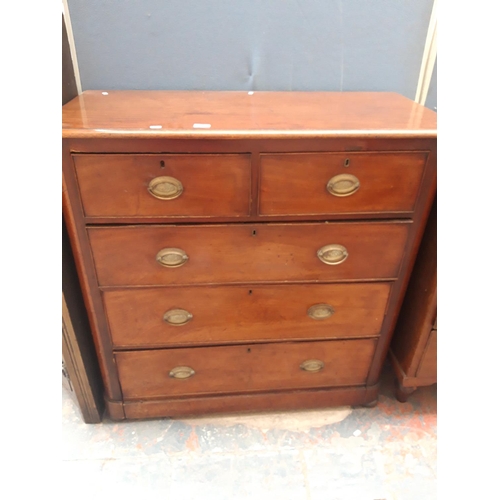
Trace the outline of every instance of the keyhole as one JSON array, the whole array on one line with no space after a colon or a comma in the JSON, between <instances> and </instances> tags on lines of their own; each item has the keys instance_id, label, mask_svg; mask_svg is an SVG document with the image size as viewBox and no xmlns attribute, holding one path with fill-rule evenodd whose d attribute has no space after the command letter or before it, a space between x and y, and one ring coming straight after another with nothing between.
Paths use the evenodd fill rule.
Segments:
<instances>
[{"instance_id":1,"label":"keyhole","mask_svg":"<svg viewBox=\"0 0 500 500\"><path fill-rule=\"evenodd\" d=\"M248 294L249 292L249 295L252 295L252 290L249 290Z\"/></svg>"},{"instance_id":2,"label":"keyhole","mask_svg":"<svg viewBox=\"0 0 500 500\"><path fill-rule=\"evenodd\" d=\"M251 352L251 348L248 348L247 351L249 354Z\"/></svg>"},{"instance_id":3,"label":"keyhole","mask_svg":"<svg viewBox=\"0 0 500 500\"><path fill-rule=\"evenodd\" d=\"M350 159L348 158L346 158L344 162L344 167L349 167L350 163Z\"/></svg>"},{"instance_id":4,"label":"keyhole","mask_svg":"<svg viewBox=\"0 0 500 500\"><path fill-rule=\"evenodd\" d=\"M257 235L257 231L255 230L252 231L252 236L256 236Z\"/></svg>"},{"instance_id":5,"label":"keyhole","mask_svg":"<svg viewBox=\"0 0 500 500\"><path fill-rule=\"evenodd\" d=\"M164 168L165 167L165 163L162 159L160 162L160 168Z\"/></svg>"}]
</instances>

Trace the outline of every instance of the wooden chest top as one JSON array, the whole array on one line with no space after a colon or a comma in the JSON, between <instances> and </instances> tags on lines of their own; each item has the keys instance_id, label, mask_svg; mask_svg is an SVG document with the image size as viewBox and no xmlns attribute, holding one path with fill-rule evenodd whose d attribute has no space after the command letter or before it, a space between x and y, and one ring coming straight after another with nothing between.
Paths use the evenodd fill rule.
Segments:
<instances>
[{"instance_id":1,"label":"wooden chest top","mask_svg":"<svg viewBox=\"0 0 500 500\"><path fill-rule=\"evenodd\" d=\"M145 137L152 138L230 138L347 137L378 137L382 138L403 137L436 138L436 113L398 94L375 92L345 92L189 91L113 91L86 91L63 107L63 138L101 138L123 136L131 138Z\"/></svg>"}]
</instances>

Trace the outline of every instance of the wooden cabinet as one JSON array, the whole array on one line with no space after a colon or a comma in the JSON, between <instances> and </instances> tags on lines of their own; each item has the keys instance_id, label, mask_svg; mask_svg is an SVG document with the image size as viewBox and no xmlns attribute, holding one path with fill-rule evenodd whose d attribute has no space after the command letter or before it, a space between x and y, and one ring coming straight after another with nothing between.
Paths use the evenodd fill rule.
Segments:
<instances>
[{"instance_id":1,"label":"wooden cabinet","mask_svg":"<svg viewBox=\"0 0 500 500\"><path fill-rule=\"evenodd\" d=\"M433 205L401 310L391 345L390 356L396 376L396 396L402 402L406 401L409 395L419 387L433 384L437 382L437 205L436 200Z\"/></svg>"},{"instance_id":2,"label":"wooden cabinet","mask_svg":"<svg viewBox=\"0 0 500 500\"><path fill-rule=\"evenodd\" d=\"M376 404L380 372L436 188L436 114L401 96L386 93L232 92L88 91L63 107L64 210L100 362L109 414L114 419L158 417L217 412L250 411Z\"/></svg>"}]
</instances>

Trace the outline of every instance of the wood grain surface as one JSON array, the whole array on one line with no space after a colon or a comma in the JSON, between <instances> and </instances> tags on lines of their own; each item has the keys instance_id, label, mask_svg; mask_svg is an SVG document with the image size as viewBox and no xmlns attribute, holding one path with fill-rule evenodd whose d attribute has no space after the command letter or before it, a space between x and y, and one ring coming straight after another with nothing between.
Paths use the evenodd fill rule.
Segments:
<instances>
[{"instance_id":1,"label":"wood grain surface","mask_svg":"<svg viewBox=\"0 0 500 500\"><path fill-rule=\"evenodd\" d=\"M85 91L63 108L63 138L150 137L170 137L187 138L222 137L226 138L245 137L330 137L334 136L381 137L436 137L436 113L398 94L377 92L276 92L256 91L252 94L240 91L108 91L105 96L101 91Z\"/></svg>"},{"instance_id":2,"label":"wood grain surface","mask_svg":"<svg viewBox=\"0 0 500 500\"><path fill-rule=\"evenodd\" d=\"M352 284L225 286L171 287L112 290L105 290L103 297L114 346L125 348L194 345L206 344L211 345L239 342L277 341L377 336L380 331L391 287L390 283L357 283ZM164 319L165 312L182 308L193 316L187 323L181 325L169 324ZM330 305L334 313L323 319L313 319L308 314L309 308L319 304Z\"/></svg>"},{"instance_id":3,"label":"wood grain surface","mask_svg":"<svg viewBox=\"0 0 500 500\"><path fill-rule=\"evenodd\" d=\"M276 344L257 344L232 346L117 352L115 356L125 399L156 398L170 396L254 392L259 391L357 385L363 384L366 380L376 341L375 339ZM180 366L191 368L195 373L191 377L184 379L173 378L170 374L173 369ZM324 362L324 368L316 373L306 371L300 367L306 360L318 360Z\"/></svg>"},{"instance_id":4,"label":"wood grain surface","mask_svg":"<svg viewBox=\"0 0 500 500\"><path fill-rule=\"evenodd\" d=\"M198 226L134 226L107 228L91 227L88 231L100 286L156 285L208 283L327 281L393 279L397 277L409 229L411 223L400 222L394 223L273 224ZM329 244L339 244L347 248L348 258L339 265L327 265L318 258L316 251ZM166 248L175 248L184 251L189 258L182 267L168 268L161 266L156 259L158 252Z\"/></svg>"}]
</instances>

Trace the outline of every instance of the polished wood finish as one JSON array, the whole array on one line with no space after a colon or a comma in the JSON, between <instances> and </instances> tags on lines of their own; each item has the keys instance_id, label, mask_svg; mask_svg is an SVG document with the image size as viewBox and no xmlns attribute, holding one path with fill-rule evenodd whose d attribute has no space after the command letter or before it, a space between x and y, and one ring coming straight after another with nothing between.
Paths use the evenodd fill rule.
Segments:
<instances>
[{"instance_id":1,"label":"polished wood finish","mask_svg":"<svg viewBox=\"0 0 500 500\"><path fill-rule=\"evenodd\" d=\"M100 286L155 285L165 285L199 283L218 283L298 281L330 281L372 279L393 279L397 277L409 230L409 222L381 223L286 224L207 226L178 226L89 228L88 231ZM340 265L326 265L317 257L317 251L326 245L339 243L346 247L350 256ZM174 268L164 268L156 260L157 253L164 248L175 248L184 251L189 258L184 265Z\"/></svg>"},{"instance_id":2,"label":"polished wood finish","mask_svg":"<svg viewBox=\"0 0 500 500\"><path fill-rule=\"evenodd\" d=\"M111 290L104 291L103 297L114 346L118 348L133 348L201 345L214 345L227 343L325 339L378 336L381 328L390 291L391 283L359 283L361 284L279 285L224 286L175 287ZM194 317L183 325L170 325L163 319L165 312L179 308L187 311ZM308 309L317 304L330 304L334 314L324 319L313 319L308 314Z\"/></svg>"},{"instance_id":3,"label":"polished wood finish","mask_svg":"<svg viewBox=\"0 0 500 500\"><path fill-rule=\"evenodd\" d=\"M106 96L99 92L88 92L63 109L63 160L65 208L103 374L108 404L116 418L141 418L210 412L308 408L335 404L373 404L377 399L377 384L436 187L436 145L435 114L402 97L391 94L279 93L111 92ZM187 217L173 214L92 215L84 213L75 157L95 155L229 155L250 157L249 215L232 214L203 216L186 205ZM322 187L328 197L353 191L344 201L372 192L362 209L353 204L349 211L319 208L314 193L303 198L304 214L294 207L292 199L272 183L276 198L290 204L288 213L262 213L262 207L273 203L264 190L265 156L288 156L294 154L337 156L357 154L426 159L407 165L378 162L378 175L357 185L355 179L333 172ZM343 312L345 303L352 309L336 328L327 333L326 322L341 321L340 312L331 314L328 302L303 302L310 290L381 286L376 299L365 288L354 304L346 291L336 309ZM331 357L343 346L371 345L369 349L341 348L340 373L335 374L330 385L300 386L303 374L321 380L328 367L314 349L321 344ZM404 198L374 183L386 174L384 168L405 169ZM300 375L287 376L272 366L285 362L282 353L299 366ZM268 362L271 377L255 379L252 375L262 359ZM207 385L186 361L201 362L201 373L216 372ZM177 180L169 181L174 198L165 203L182 200ZM158 322L175 332L163 345ZM283 326L269 310L273 303L281 305ZM159 370L167 370L160 360L183 362L169 367L165 384ZM213 118L210 129L195 129L192 125ZM195 393L171 392L172 387L196 387ZM301 165L294 161L289 176L302 175ZM293 320L294 305L301 306L303 317ZM228 316L227 324L218 323L218 311ZM316 358L298 358L298 353L317 354ZM238 361L244 353L242 372L237 374ZM385 192L386 200L375 200L377 192ZM161 308L164 291L170 303ZM384 300L382 323L376 326ZM318 250L327 248L320 257L332 266L318 259ZM226 352L242 352L238 359ZM169 319L178 325L165 324L164 315ZM193 311L181 298L192 301ZM201 319L212 327L199 326ZM363 163L363 172L373 172ZM316 325L307 330L307 320ZM315 314L327 319L313 320ZM293 182L287 189L298 188Z\"/></svg>"},{"instance_id":4,"label":"polished wood finish","mask_svg":"<svg viewBox=\"0 0 500 500\"><path fill-rule=\"evenodd\" d=\"M209 347L117 352L115 356L124 396L126 400L192 395L199 395L233 393L357 385L363 384L366 380L376 341L375 339L276 344L250 344L238 346ZM178 380L169 375L172 369L179 366L191 367L195 373L188 378ZM321 360L325 365L323 369L315 373L307 372L299 366L308 359Z\"/></svg>"},{"instance_id":5,"label":"polished wood finish","mask_svg":"<svg viewBox=\"0 0 500 500\"><path fill-rule=\"evenodd\" d=\"M355 214L369 214L381 212L394 212L411 213L414 207L427 157L426 153L365 153L347 152L345 153L322 153L264 154L261 159L260 213L266 215L326 215L332 213ZM334 177L349 175L359 180L360 187L352 194L337 196L327 190L328 181Z\"/></svg>"},{"instance_id":6,"label":"polished wood finish","mask_svg":"<svg viewBox=\"0 0 500 500\"><path fill-rule=\"evenodd\" d=\"M143 155L73 155L85 215L95 217L109 216L116 217L126 216L130 217L155 216L174 218L226 216L239 217L249 215L250 205L250 179L251 172L249 155ZM148 185L153 179L165 176L172 177L180 181L184 189L180 196L171 200L158 199L148 192Z\"/></svg>"},{"instance_id":7,"label":"polished wood finish","mask_svg":"<svg viewBox=\"0 0 500 500\"><path fill-rule=\"evenodd\" d=\"M437 203L434 202L411 278L410 282L399 317L391 346L391 358L397 378L397 386L396 393L399 401L405 401L411 392L420 386L430 385L437 382L437 228Z\"/></svg>"},{"instance_id":8,"label":"polished wood finish","mask_svg":"<svg viewBox=\"0 0 500 500\"><path fill-rule=\"evenodd\" d=\"M436 122L435 113L398 94L374 92L280 92L256 91L252 94L240 91L110 91L105 95L100 91L86 91L66 106L63 117L63 138L106 138L123 137L143 139L150 138L221 138L226 139L247 137L268 139L286 137L340 137L411 137L436 138ZM196 128L197 124L210 125L210 128Z\"/></svg>"},{"instance_id":9,"label":"polished wood finish","mask_svg":"<svg viewBox=\"0 0 500 500\"><path fill-rule=\"evenodd\" d=\"M347 215L340 213L332 213L325 215L270 215L258 214L258 207L260 159L263 153L281 153L312 151L320 152L345 151L387 152L402 151L428 151L433 149L433 140L416 138L386 139L367 138L362 140L350 137L340 138L333 137L322 139L318 138L270 139L266 140L240 139L223 140L219 139L153 139L141 140L125 139L118 134L113 139L105 138L97 140L74 139L66 141L70 150L73 154L98 153L165 154L165 152L185 154L187 150L205 154L239 153L244 154L251 152L252 160L251 215L243 220L250 222L273 221L279 222L288 221L304 221L345 220ZM134 224L138 222L137 218L124 216L118 218L110 216L91 217L87 216L84 221L88 224ZM370 214L370 219L397 219L414 215L397 212L380 212ZM140 224L151 223L166 223L164 216L143 216L140 220ZM211 217L209 222L240 222L242 217ZM187 222L194 223L206 223L208 218L191 216ZM349 220L366 219L366 213L348 214ZM426 168L435 162L431 151ZM424 185L429 180L425 176L422 181ZM68 175L75 176L72 168ZM425 193L429 186L422 186ZM183 222L180 218L175 222Z\"/></svg>"}]
</instances>

